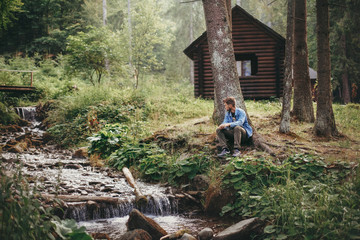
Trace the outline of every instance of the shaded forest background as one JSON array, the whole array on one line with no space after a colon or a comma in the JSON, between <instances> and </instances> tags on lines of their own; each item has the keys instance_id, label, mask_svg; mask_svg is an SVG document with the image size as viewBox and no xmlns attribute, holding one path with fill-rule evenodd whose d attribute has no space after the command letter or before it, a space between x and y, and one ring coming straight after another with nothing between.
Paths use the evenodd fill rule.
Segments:
<instances>
[{"instance_id":1,"label":"shaded forest background","mask_svg":"<svg viewBox=\"0 0 360 240\"><path fill-rule=\"evenodd\" d=\"M141 78L141 74L148 72L166 73L168 79L190 79L190 61L182 52L188 45L205 31L205 24L202 5L201 1L182 3L178 0L169 1L163 0L151 1L127 0L106 0L107 14L104 22L103 0L76 0L72 1L58 0L24 0L22 1L5 1L1 7L2 21L0 25L0 54L4 57L4 61L8 60L15 56L43 58L49 58L58 61L68 55L68 70L73 72L82 73L84 79L95 81L109 72L125 78L135 75ZM349 99L344 99L344 89L348 92L352 102L360 102L359 77L360 73L359 62L360 47L359 26L356 22L359 17L360 2L347 0L340 3L336 1L330 1L330 9L332 84L335 101L348 103ZM286 31L286 0L259 0L255 1L241 1L241 7L285 37ZM94 64L90 68L73 58L87 57L81 56L82 47L94 47L94 52L105 52L110 63L104 71L105 64L95 71L97 78L87 78L93 74ZM308 0L308 42L310 67L317 69L316 62L316 25L315 0Z\"/></svg>"}]
</instances>

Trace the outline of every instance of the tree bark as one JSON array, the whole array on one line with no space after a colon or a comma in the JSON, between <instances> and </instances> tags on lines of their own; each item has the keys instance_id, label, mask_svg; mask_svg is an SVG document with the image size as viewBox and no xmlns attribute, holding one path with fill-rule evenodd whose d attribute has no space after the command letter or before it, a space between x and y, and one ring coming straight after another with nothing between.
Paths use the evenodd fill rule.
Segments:
<instances>
[{"instance_id":1,"label":"tree bark","mask_svg":"<svg viewBox=\"0 0 360 240\"><path fill-rule=\"evenodd\" d=\"M281 120L280 124L279 131L283 133L288 133L290 130L290 112L291 108L292 88L292 80L293 58L293 45L294 23L294 0L288 0L287 15L287 34L286 38L285 59L285 72L283 94L283 100Z\"/></svg>"},{"instance_id":2,"label":"tree bark","mask_svg":"<svg viewBox=\"0 0 360 240\"><path fill-rule=\"evenodd\" d=\"M231 0L224 0L225 2L226 9L227 13L227 20L229 25L230 31L231 33L232 29L232 13Z\"/></svg>"},{"instance_id":3,"label":"tree bark","mask_svg":"<svg viewBox=\"0 0 360 240\"><path fill-rule=\"evenodd\" d=\"M223 102L222 102L224 98L231 96L235 98L240 108L247 112L240 86L239 78L237 73L232 38L227 16L227 12L224 0L202 0L205 14L209 50L211 57L212 71L214 83L214 109L213 120L218 124L222 122L224 118L225 110Z\"/></svg>"},{"instance_id":4,"label":"tree bark","mask_svg":"<svg viewBox=\"0 0 360 240\"><path fill-rule=\"evenodd\" d=\"M329 13L328 0L316 0L317 22L317 55L318 77L318 97L317 106L316 119L314 127L314 131L315 135L329 137L337 134L337 132L333 110L332 105L331 82L331 67L330 52L329 29Z\"/></svg>"},{"instance_id":5,"label":"tree bark","mask_svg":"<svg viewBox=\"0 0 360 240\"><path fill-rule=\"evenodd\" d=\"M350 103L351 101L350 93L350 89L348 75L348 70L345 63L344 62L342 77L342 95L343 103L346 104ZM346 38L345 33L343 33L341 38L343 53L346 59L347 55Z\"/></svg>"},{"instance_id":6,"label":"tree bark","mask_svg":"<svg viewBox=\"0 0 360 240\"><path fill-rule=\"evenodd\" d=\"M295 0L294 42L294 96L293 113L296 118L301 121L310 122L314 122L314 112L312 102L311 85L309 73L308 53L307 42L306 18L307 14L306 7L306 0Z\"/></svg>"},{"instance_id":7,"label":"tree bark","mask_svg":"<svg viewBox=\"0 0 360 240\"><path fill-rule=\"evenodd\" d=\"M257 134L253 125L248 115L241 89L238 74L236 69L236 65L231 32L227 16L228 15L227 11L226 2L223 0L202 0L205 14L207 32L207 36L211 61L214 84L214 111L213 118L214 122L218 124L223 121L225 113L225 108L223 103L223 99L231 96L236 99L237 106L244 110L246 112L249 124L253 127L253 142L255 146L269 153L273 154L272 149L267 146L261 136Z\"/></svg>"}]
</instances>

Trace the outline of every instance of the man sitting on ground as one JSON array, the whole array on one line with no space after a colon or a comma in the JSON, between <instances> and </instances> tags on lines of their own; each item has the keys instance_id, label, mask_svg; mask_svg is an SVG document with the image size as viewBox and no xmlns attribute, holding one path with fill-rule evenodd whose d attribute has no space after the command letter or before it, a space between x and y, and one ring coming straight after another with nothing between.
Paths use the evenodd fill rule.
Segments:
<instances>
[{"instance_id":1,"label":"man sitting on ground","mask_svg":"<svg viewBox=\"0 0 360 240\"><path fill-rule=\"evenodd\" d=\"M253 131L251 127L248 122L246 114L244 110L235 107L236 102L234 97L228 97L223 100L226 110L224 120L222 124L217 128L216 132L218 141L219 141L219 145L222 149L221 153L218 154L219 157L224 157L230 153L229 149L227 145L227 140L233 140L234 146L233 157L237 157L241 155L240 150L241 143L245 143L252 135Z\"/></svg>"}]
</instances>

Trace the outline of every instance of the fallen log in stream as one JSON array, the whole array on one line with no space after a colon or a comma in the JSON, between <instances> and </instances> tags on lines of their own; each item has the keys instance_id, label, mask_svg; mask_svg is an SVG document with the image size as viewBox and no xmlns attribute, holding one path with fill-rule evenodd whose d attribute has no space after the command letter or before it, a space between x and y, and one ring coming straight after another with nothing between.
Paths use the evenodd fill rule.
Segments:
<instances>
[{"instance_id":1,"label":"fallen log in stream","mask_svg":"<svg viewBox=\"0 0 360 240\"><path fill-rule=\"evenodd\" d=\"M112 197L90 196L86 196L68 195L56 195L46 194L42 194L41 196L48 201L50 201L56 198L61 200L65 202L86 202L90 201L97 202L102 202L112 204L117 204L123 202L124 200Z\"/></svg>"},{"instance_id":2,"label":"fallen log in stream","mask_svg":"<svg viewBox=\"0 0 360 240\"><path fill-rule=\"evenodd\" d=\"M146 205L148 201L146 197L146 196L143 195L137 185L130 171L127 167L124 167L122 170L129 184L134 190L136 204L139 206L144 206Z\"/></svg>"}]
</instances>

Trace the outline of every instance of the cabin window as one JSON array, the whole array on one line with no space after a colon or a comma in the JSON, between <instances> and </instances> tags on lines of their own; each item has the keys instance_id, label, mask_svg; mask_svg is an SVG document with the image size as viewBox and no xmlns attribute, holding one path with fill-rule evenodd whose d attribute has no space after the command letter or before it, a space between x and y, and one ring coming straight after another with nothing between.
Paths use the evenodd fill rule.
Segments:
<instances>
[{"instance_id":1,"label":"cabin window","mask_svg":"<svg viewBox=\"0 0 360 240\"><path fill-rule=\"evenodd\" d=\"M257 58L255 54L235 54L236 66L239 77L243 77L252 76L256 74L257 72Z\"/></svg>"}]
</instances>

